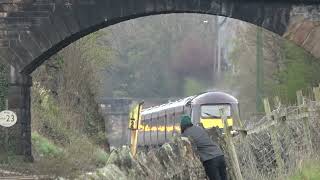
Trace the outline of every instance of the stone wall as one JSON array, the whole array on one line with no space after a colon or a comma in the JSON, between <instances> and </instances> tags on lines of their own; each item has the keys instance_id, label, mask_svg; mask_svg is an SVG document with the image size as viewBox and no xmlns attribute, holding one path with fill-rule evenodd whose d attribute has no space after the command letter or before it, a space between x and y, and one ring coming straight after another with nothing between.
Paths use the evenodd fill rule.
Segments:
<instances>
[{"instance_id":1,"label":"stone wall","mask_svg":"<svg viewBox=\"0 0 320 180\"><path fill-rule=\"evenodd\" d=\"M167 180L171 179L182 180L204 180L206 177L202 164L198 156L194 152L189 140L185 138L176 138L170 143L164 144L161 148L152 150L146 153L144 152L139 152L136 158L133 158L128 147L124 147L113 151L105 167L94 172L88 173L77 178L78 180L95 179L120 180L130 179L145 180L155 179L158 180Z\"/></svg>"}]
</instances>

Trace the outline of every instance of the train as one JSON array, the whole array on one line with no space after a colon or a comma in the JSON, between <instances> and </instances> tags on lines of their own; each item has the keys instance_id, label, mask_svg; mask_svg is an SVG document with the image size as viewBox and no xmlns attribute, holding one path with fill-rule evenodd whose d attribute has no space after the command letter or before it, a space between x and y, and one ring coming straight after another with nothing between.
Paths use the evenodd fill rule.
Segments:
<instances>
[{"instance_id":1,"label":"train","mask_svg":"<svg viewBox=\"0 0 320 180\"><path fill-rule=\"evenodd\" d=\"M215 127L220 129L224 129L224 124L221 119L220 112L221 107L225 109L225 114L227 117L227 125L232 129L235 124L240 121L239 101L233 96L224 92L209 91L175 101L141 110L141 121L139 126L138 143L139 146L159 146L167 142L175 136L180 134L180 117L183 115L190 115L191 118L194 125L199 125L207 129Z\"/></svg>"}]
</instances>

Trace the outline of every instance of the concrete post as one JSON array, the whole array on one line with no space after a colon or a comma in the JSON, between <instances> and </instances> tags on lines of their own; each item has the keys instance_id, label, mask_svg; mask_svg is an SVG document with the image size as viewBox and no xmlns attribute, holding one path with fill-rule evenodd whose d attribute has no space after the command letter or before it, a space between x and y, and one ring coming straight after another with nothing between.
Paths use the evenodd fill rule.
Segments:
<instances>
[{"instance_id":1,"label":"concrete post","mask_svg":"<svg viewBox=\"0 0 320 180\"><path fill-rule=\"evenodd\" d=\"M16 124L12 127L8 129L9 135L9 151L14 155L20 156L26 161L33 161L33 158L31 148L31 100L30 89L32 85L32 80L31 76L19 73L11 65L10 72L9 84L8 99L8 109L13 111L17 114L18 120Z\"/></svg>"}]
</instances>

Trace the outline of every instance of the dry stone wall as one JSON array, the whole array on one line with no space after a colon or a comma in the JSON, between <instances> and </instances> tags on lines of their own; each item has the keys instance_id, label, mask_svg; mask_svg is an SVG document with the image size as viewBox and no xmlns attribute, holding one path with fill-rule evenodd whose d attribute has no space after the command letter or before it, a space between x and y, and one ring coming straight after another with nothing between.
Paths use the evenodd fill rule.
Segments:
<instances>
[{"instance_id":1,"label":"dry stone wall","mask_svg":"<svg viewBox=\"0 0 320 180\"><path fill-rule=\"evenodd\" d=\"M148 152L139 152L136 158L133 158L128 147L117 149L112 152L105 167L94 172L88 173L77 178L78 180L95 179L118 180L151 180L149 179L158 180L205 180L206 176L201 162L197 154L193 150L192 146L189 140L184 138L176 138L171 142L163 145L161 148L152 150Z\"/></svg>"}]
</instances>

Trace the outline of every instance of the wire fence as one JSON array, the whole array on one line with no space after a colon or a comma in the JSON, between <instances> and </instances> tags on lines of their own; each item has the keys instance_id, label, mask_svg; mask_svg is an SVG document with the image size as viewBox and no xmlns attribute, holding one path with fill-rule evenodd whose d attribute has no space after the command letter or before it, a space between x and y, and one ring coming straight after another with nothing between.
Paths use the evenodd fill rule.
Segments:
<instances>
[{"instance_id":1,"label":"wire fence","mask_svg":"<svg viewBox=\"0 0 320 180\"><path fill-rule=\"evenodd\" d=\"M260 120L249 126L251 128L241 132L239 136L231 137L227 132L223 139L222 145L225 152L229 167L229 172L231 175L231 179L244 179L248 180L265 179L278 179L291 174L297 170L305 160L315 157L320 147L320 88L314 88L314 100L310 100L306 99L302 96L302 92L297 92L298 98L298 106L285 107L281 105L280 101L274 104L278 104L272 112L267 98L264 101L266 115ZM236 172L239 167L239 173ZM235 150L233 152L233 146Z\"/></svg>"}]
</instances>

